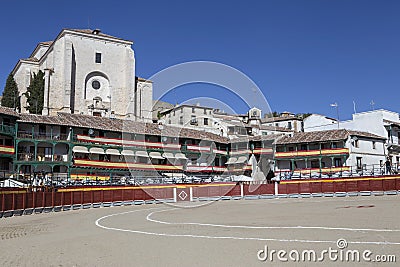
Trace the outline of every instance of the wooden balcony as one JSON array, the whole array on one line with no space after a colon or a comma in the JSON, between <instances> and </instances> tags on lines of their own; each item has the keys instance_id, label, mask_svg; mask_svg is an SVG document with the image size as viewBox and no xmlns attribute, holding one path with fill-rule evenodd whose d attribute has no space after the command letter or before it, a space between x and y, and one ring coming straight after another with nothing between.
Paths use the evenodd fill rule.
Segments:
<instances>
[{"instance_id":1,"label":"wooden balcony","mask_svg":"<svg viewBox=\"0 0 400 267\"><path fill-rule=\"evenodd\" d=\"M115 162L103 161L84 159L74 159L73 165L77 167L86 167L104 169L123 169L142 170L146 170L153 171L151 170L164 171L183 171L183 165L171 165L151 164L139 163L120 161L122 162Z\"/></svg>"},{"instance_id":2,"label":"wooden balcony","mask_svg":"<svg viewBox=\"0 0 400 267\"><path fill-rule=\"evenodd\" d=\"M142 140L129 140L113 138L99 137L94 137L83 135L76 135L76 136L75 140L79 142L107 145L118 146L125 146L153 148L167 150L179 150L182 146L179 144L166 143L154 142L150 142Z\"/></svg>"},{"instance_id":3,"label":"wooden balcony","mask_svg":"<svg viewBox=\"0 0 400 267\"><path fill-rule=\"evenodd\" d=\"M301 150L297 151L281 152L276 152L275 154L275 158L278 159L298 158L309 157L329 156L340 155L348 155L349 153L349 149L347 148L335 148L337 149L332 149L312 150Z\"/></svg>"}]
</instances>

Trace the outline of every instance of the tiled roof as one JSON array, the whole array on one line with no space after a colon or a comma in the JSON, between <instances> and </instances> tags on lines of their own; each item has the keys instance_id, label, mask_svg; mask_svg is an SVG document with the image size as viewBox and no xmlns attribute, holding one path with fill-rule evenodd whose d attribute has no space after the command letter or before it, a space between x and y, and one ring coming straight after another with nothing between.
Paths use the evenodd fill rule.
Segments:
<instances>
[{"instance_id":1,"label":"tiled roof","mask_svg":"<svg viewBox=\"0 0 400 267\"><path fill-rule=\"evenodd\" d=\"M4 107L0 106L0 114L8 115L11 116L15 117L19 117L19 115L16 111L15 112L13 108Z\"/></svg>"},{"instance_id":2,"label":"tiled roof","mask_svg":"<svg viewBox=\"0 0 400 267\"><path fill-rule=\"evenodd\" d=\"M55 125L62 125L76 127L97 129L98 130L125 132L142 134L155 135L184 138L189 138L214 141L222 143L228 143L230 139L206 132L191 129L174 127L170 126L162 125L162 127L157 124L151 123L136 122L134 121L91 116L65 113L58 113L58 116L46 116L31 114L21 114L19 122L32 123L37 123Z\"/></svg>"},{"instance_id":3,"label":"tiled roof","mask_svg":"<svg viewBox=\"0 0 400 267\"><path fill-rule=\"evenodd\" d=\"M120 38L99 32L98 34L94 34L92 29L63 29L66 30L79 33L89 34L95 36L100 36L114 39L123 41L132 42L132 41Z\"/></svg>"},{"instance_id":4,"label":"tiled roof","mask_svg":"<svg viewBox=\"0 0 400 267\"><path fill-rule=\"evenodd\" d=\"M373 134L367 132L357 131L352 131L344 129L340 129L338 130L315 131L313 132L302 132L294 133L292 137L286 136L277 141L278 145L286 144L307 143L318 142L333 141L346 140L350 136L355 136L371 138L378 139L386 139L386 138Z\"/></svg>"},{"instance_id":5,"label":"tiled roof","mask_svg":"<svg viewBox=\"0 0 400 267\"><path fill-rule=\"evenodd\" d=\"M248 136L237 138L231 139L230 142L233 143L240 143L252 141L273 141L277 140L283 136L282 134L273 134L269 135L264 135L252 136Z\"/></svg>"},{"instance_id":6,"label":"tiled roof","mask_svg":"<svg viewBox=\"0 0 400 267\"><path fill-rule=\"evenodd\" d=\"M264 125L260 125L260 130L267 130L274 131L289 132L293 132L293 130L282 127L274 126Z\"/></svg>"},{"instance_id":7,"label":"tiled roof","mask_svg":"<svg viewBox=\"0 0 400 267\"><path fill-rule=\"evenodd\" d=\"M283 121L287 121L296 120L301 121L301 119L297 117L293 116L289 116L291 117L270 117L261 119L262 123L276 122Z\"/></svg>"}]
</instances>

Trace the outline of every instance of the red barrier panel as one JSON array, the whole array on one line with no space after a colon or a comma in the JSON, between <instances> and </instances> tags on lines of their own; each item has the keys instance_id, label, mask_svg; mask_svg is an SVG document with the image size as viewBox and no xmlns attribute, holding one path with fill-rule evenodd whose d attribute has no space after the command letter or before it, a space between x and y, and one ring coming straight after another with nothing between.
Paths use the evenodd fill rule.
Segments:
<instances>
[{"instance_id":1,"label":"red barrier panel","mask_svg":"<svg viewBox=\"0 0 400 267\"><path fill-rule=\"evenodd\" d=\"M382 182L383 190L386 191L396 190L396 180L394 179L386 179L382 180Z\"/></svg>"},{"instance_id":2,"label":"red barrier panel","mask_svg":"<svg viewBox=\"0 0 400 267\"><path fill-rule=\"evenodd\" d=\"M52 192L44 192L44 206L47 207L53 207L54 205L53 198L52 200L53 194Z\"/></svg>"},{"instance_id":3,"label":"red barrier panel","mask_svg":"<svg viewBox=\"0 0 400 267\"><path fill-rule=\"evenodd\" d=\"M15 203L14 209L16 210L20 209L24 209L25 199L25 194L15 194L14 199L14 205Z\"/></svg>"},{"instance_id":4,"label":"red barrier panel","mask_svg":"<svg viewBox=\"0 0 400 267\"><path fill-rule=\"evenodd\" d=\"M209 196L213 197L217 196L221 196L220 191L220 190L219 186L212 186L207 188L209 188L209 194L208 192Z\"/></svg>"},{"instance_id":5,"label":"red barrier panel","mask_svg":"<svg viewBox=\"0 0 400 267\"><path fill-rule=\"evenodd\" d=\"M72 192L63 192L63 203L62 201L63 205L69 206L67 205L72 205Z\"/></svg>"},{"instance_id":6,"label":"red barrier panel","mask_svg":"<svg viewBox=\"0 0 400 267\"><path fill-rule=\"evenodd\" d=\"M333 182L334 193L335 192L346 192L346 184L343 182Z\"/></svg>"},{"instance_id":7,"label":"red barrier panel","mask_svg":"<svg viewBox=\"0 0 400 267\"><path fill-rule=\"evenodd\" d=\"M357 181L346 181L344 182L346 186L346 192L357 192L358 190L358 185Z\"/></svg>"},{"instance_id":8,"label":"red barrier panel","mask_svg":"<svg viewBox=\"0 0 400 267\"><path fill-rule=\"evenodd\" d=\"M278 184L278 193L281 194L287 194L287 184Z\"/></svg>"},{"instance_id":9,"label":"red barrier panel","mask_svg":"<svg viewBox=\"0 0 400 267\"><path fill-rule=\"evenodd\" d=\"M287 189L287 194L294 194L299 193L299 183L288 183L289 184L286 184L287 188L286 191Z\"/></svg>"},{"instance_id":10,"label":"red barrier panel","mask_svg":"<svg viewBox=\"0 0 400 267\"><path fill-rule=\"evenodd\" d=\"M122 192L124 190L118 189L116 190L112 190L114 194L113 195L113 199L114 203L116 201L123 201L123 197Z\"/></svg>"},{"instance_id":11,"label":"red barrier panel","mask_svg":"<svg viewBox=\"0 0 400 267\"><path fill-rule=\"evenodd\" d=\"M3 206L4 211L11 210L12 210L14 205L13 202L13 198L14 200L13 194L4 194L3 201Z\"/></svg>"},{"instance_id":12,"label":"red barrier panel","mask_svg":"<svg viewBox=\"0 0 400 267\"><path fill-rule=\"evenodd\" d=\"M311 187L311 183L307 182L309 183L300 183L299 186L299 193L312 193Z\"/></svg>"},{"instance_id":13,"label":"red barrier panel","mask_svg":"<svg viewBox=\"0 0 400 267\"><path fill-rule=\"evenodd\" d=\"M34 193L33 199L34 197L34 203L33 207L35 208L40 207L44 207L44 196L43 192L34 192L33 195Z\"/></svg>"},{"instance_id":14,"label":"red barrier panel","mask_svg":"<svg viewBox=\"0 0 400 267\"><path fill-rule=\"evenodd\" d=\"M261 184L259 188L260 190L259 194L274 194L274 184L263 184L262 185Z\"/></svg>"},{"instance_id":15,"label":"red barrier panel","mask_svg":"<svg viewBox=\"0 0 400 267\"><path fill-rule=\"evenodd\" d=\"M370 188L371 191L383 191L383 180L381 179L371 179L373 180L369 180Z\"/></svg>"},{"instance_id":16,"label":"red barrier panel","mask_svg":"<svg viewBox=\"0 0 400 267\"><path fill-rule=\"evenodd\" d=\"M360 180L358 181L357 182L358 186L358 190L356 191L371 191L370 185L370 181L368 180Z\"/></svg>"},{"instance_id":17,"label":"red barrier panel","mask_svg":"<svg viewBox=\"0 0 400 267\"><path fill-rule=\"evenodd\" d=\"M145 192L141 189L135 189L134 192L135 196L134 194L134 199L137 200L144 200L146 199Z\"/></svg>"},{"instance_id":18,"label":"red barrier panel","mask_svg":"<svg viewBox=\"0 0 400 267\"><path fill-rule=\"evenodd\" d=\"M104 190L103 192L102 190L103 196L103 202L112 202L113 200L112 191L114 190Z\"/></svg>"},{"instance_id":19,"label":"red barrier panel","mask_svg":"<svg viewBox=\"0 0 400 267\"><path fill-rule=\"evenodd\" d=\"M92 191L93 203L101 203L102 201L102 199L103 191Z\"/></svg>"},{"instance_id":20,"label":"red barrier panel","mask_svg":"<svg viewBox=\"0 0 400 267\"><path fill-rule=\"evenodd\" d=\"M396 190L400 190L400 179L396 179Z\"/></svg>"},{"instance_id":21,"label":"red barrier panel","mask_svg":"<svg viewBox=\"0 0 400 267\"><path fill-rule=\"evenodd\" d=\"M209 187L193 187L193 197L208 197L210 196L209 191ZM178 188L177 190L177 194L179 194L178 192Z\"/></svg>"},{"instance_id":22,"label":"red barrier panel","mask_svg":"<svg viewBox=\"0 0 400 267\"><path fill-rule=\"evenodd\" d=\"M310 189L311 193L322 193L322 183L320 182L311 182L310 185Z\"/></svg>"},{"instance_id":23,"label":"red barrier panel","mask_svg":"<svg viewBox=\"0 0 400 267\"><path fill-rule=\"evenodd\" d=\"M324 193L330 192L334 192L334 186L332 182L322 182L321 185L321 191Z\"/></svg>"},{"instance_id":24,"label":"red barrier panel","mask_svg":"<svg viewBox=\"0 0 400 267\"><path fill-rule=\"evenodd\" d=\"M83 204L94 203L91 201L93 201L92 197L93 191L83 191L82 202Z\"/></svg>"},{"instance_id":25,"label":"red barrier panel","mask_svg":"<svg viewBox=\"0 0 400 267\"><path fill-rule=\"evenodd\" d=\"M55 192L54 197L54 206L61 206L62 204L62 193L60 192Z\"/></svg>"},{"instance_id":26,"label":"red barrier panel","mask_svg":"<svg viewBox=\"0 0 400 267\"><path fill-rule=\"evenodd\" d=\"M71 204L82 204L83 196L83 191L74 191L73 193L72 191L73 203Z\"/></svg>"},{"instance_id":27,"label":"red barrier panel","mask_svg":"<svg viewBox=\"0 0 400 267\"><path fill-rule=\"evenodd\" d=\"M240 196L241 194L241 189L240 185L237 185L233 186L231 189L230 187L230 191L225 194L228 196Z\"/></svg>"}]
</instances>

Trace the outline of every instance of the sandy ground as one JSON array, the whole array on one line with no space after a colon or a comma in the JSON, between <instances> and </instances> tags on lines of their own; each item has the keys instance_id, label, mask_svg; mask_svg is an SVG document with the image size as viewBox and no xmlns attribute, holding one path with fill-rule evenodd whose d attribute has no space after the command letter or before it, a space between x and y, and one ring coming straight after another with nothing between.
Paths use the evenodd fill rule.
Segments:
<instances>
[{"instance_id":1,"label":"sandy ground","mask_svg":"<svg viewBox=\"0 0 400 267\"><path fill-rule=\"evenodd\" d=\"M372 251L371 260L377 255L395 255L397 262L400 262L400 196L372 196L365 197L292 199L219 201L198 207L179 208L162 204L91 209L33 215L0 219L0 266L272 266L396 266L396 263L356 262L334 261L325 253L324 262L292 261L286 253L287 262L280 261L275 254L264 262L258 259L257 254L267 246L269 250L299 251L300 255L305 250L315 250L318 258L323 250L331 249L340 251L357 250L362 254L366 249ZM346 239L347 247L339 250L336 243L338 239Z\"/></svg>"}]
</instances>

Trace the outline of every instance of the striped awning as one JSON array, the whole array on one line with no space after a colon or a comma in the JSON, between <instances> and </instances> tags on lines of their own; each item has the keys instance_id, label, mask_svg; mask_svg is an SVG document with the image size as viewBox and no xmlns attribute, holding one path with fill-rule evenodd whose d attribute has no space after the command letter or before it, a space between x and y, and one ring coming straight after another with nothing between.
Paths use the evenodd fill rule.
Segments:
<instances>
[{"instance_id":1,"label":"striped awning","mask_svg":"<svg viewBox=\"0 0 400 267\"><path fill-rule=\"evenodd\" d=\"M136 151L135 155L139 157L147 157L148 159L149 156L147 152L145 151Z\"/></svg>"},{"instance_id":2,"label":"striped awning","mask_svg":"<svg viewBox=\"0 0 400 267\"><path fill-rule=\"evenodd\" d=\"M89 149L89 152L93 154L105 154L104 151L104 149L97 147L93 147Z\"/></svg>"},{"instance_id":3,"label":"striped awning","mask_svg":"<svg viewBox=\"0 0 400 267\"><path fill-rule=\"evenodd\" d=\"M131 150L122 150L121 153L121 155L128 156L134 156L135 154L135 152Z\"/></svg>"},{"instance_id":4,"label":"striped awning","mask_svg":"<svg viewBox=\"0 0 400 267\"><path fill-rule=\"evenodd\" d=\"M237 160L237 158L236 157L233 157L229 158L227 162L225 163L229 165L230 164L235 164Z\"/></svg>"},{"instance_id":5,"label":"striped awning","mask_svg":"<svg viewBox=\"0 0 400 267\"><path fill-rule=\"evenodd\" d=\"M175 158L180 159L187 159L187 157L182 153L176 153L175 156Z\"/></svg>"},{"instance_id":6,"label":"striped awning","mask_svg":"<svg viewBox=\"0 0 400 267\"><path fill-rule=\"evenodd\" d=\"M162 157L161 154L158 152L150 152L149 154L150 158L155 159L164 159L163 155Z\"/></svg>"},{"instance_id":7,"label":"striped awning","mask_svg":"<svg viewBox=\"0 0 400 267\"><path fill-rule=\"evenodd\" d=\"M72 150L74 153L89 153L88 148L83 146L74 146Z\"/></svg>"},{"instance_id":8,"label":"striped awning","mask_svg":"<svg viewBox=\"0 0 400 267\"><path fill-rule=\"evenodd\" d=\"M106 154L113 155L120 155L120 154L119 150L115 149L107 149L106 152Z\"/></svg>"},{"instance_id":9,"label":"striped awning","mask_svg":"<svg viewBox=\"0 0 400 267\"><path fill-rule=\"evenodd\" d=\"M175 155L174 157L173 153L166 152L161 155L165 158L175 158Z\"/></svg>"}]
</instances>

